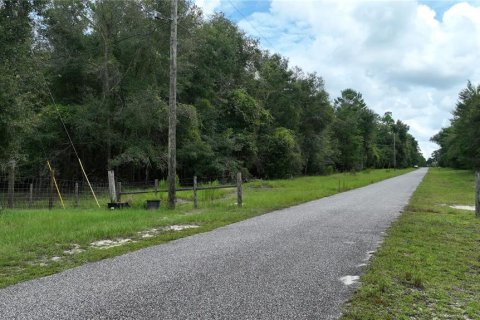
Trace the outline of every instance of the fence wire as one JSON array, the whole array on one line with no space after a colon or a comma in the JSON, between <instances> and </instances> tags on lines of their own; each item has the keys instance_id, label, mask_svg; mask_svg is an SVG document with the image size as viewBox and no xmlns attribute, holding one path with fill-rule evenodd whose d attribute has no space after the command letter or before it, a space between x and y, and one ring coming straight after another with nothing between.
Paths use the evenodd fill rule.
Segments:
<instances>
[{"instance_id":1,"label":"fence wire","mask_svg":"<svg viewBox=\"0 0 480 320\"><path fill-rule=\"evenodd\" d=\"M50 208L50 203L52 208L61 208L61 202L56 188L52 186L50 177L15 177L13 193L9 192L8 176L4 176L0 175L0 209L8 208L25 209L31 208L38 209L45 209ZM79 207L86 208L95 208L96 204L87 182L82 180L77 181L71 180L56 179L58 188L62 198L67 208ZM117 180L120 182L122 191L154 191L156 185L159 192L168 189L168 185L165 179L153 179L146 181L135 181ZM198 186L215 184L218 185L228 185L235 184L235 177L227 176L205 176L203 177L197 177ZM102 206L109 202L109 187L107 181L97 181L92 183L92 187ZM193 186L194 177L177 179L177 188L188 188Z\"/></svg>"}]
</instances>

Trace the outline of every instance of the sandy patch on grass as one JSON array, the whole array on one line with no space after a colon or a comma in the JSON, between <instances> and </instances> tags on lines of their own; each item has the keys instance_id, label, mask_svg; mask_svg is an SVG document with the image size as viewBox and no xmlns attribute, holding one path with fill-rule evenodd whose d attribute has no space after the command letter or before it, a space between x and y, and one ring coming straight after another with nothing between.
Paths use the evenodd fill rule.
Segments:
<instances>
[{"instance_id":1,"label":"sandy patch on grass","mask_svg":"<svg viewBox=\"0 0 480 320\"><path fill-rule=\"evenodd\" d=\"M440 206L448 206L449 208L461 210L475 211L475 206L469 205L450 205L443 203L440 204Z\"/></svg>"},{"instance_id":2,"label":"sandy patch on grass","mask_svg":"<svg viewBox=\"0 0 480 320\"><path fill-rule=\"evenodd\" d=\"M454 209L465 210L471 211L475 211L475 206L463 205L450 205L449 207Z\"/></svg>"},{"instance_id":3,"label":"sandy patch on grass","mask_svg":"<svg viewBox=\"0 0 480 320\"><path fill-rule=\"evenodd\" d=\"M188 229L197 228L200 226L196 225L172 225L170 226L162 227L158 228L154 228L147 230L137 232L141 238L151 238L163 232L172 231L180 231Z\"/></svg>"},{"instance_id":4,"label":"sandy patch on grass","mask_svg":"<svg viewBox=\"0 0 480 320\"><path fill-rule=\"evenodd\" d=\"M67 255L72 255L81 253L85 251L83 248L82 250L79 244L73 244L71 249L63 251L64 254Z\"/></svg>"},{"instance_id":5,"label":"sandy patch on grass","mask_svg":"<svg viewBox=\"0 0 480 320\"><path fill-rule=\"evenodd\" d=\"M200 226L196 225L172 225L163 228L164 231L180 231L193 228L197 228Z\"/></svg>"},{"instance_id":6,"label":"sandy patch on grass","mask_svg":"<svg viewBox=\"0 0 480 320\"><path fill-rule=\"evenodd\" d=\"M107 249L109 248L121 246L126 244L133 241L132 240L128 238L124 239L121 238L114 240L105 239L107 240L101 240L90 243L91 248L102 249Z\"/></svg>"}]
</instances>

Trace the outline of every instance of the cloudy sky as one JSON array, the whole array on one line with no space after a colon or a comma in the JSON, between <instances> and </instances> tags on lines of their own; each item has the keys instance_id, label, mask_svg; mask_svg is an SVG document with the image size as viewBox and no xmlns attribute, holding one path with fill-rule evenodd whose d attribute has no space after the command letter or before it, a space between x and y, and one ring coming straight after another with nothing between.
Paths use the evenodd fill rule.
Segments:
<instances>
[{"instance_id":1,"label":"cloudy sky","mask_svg":"<svg viewBox=\"0 0 480 320\"><path fill-rule=\"evenodd\" d=\"M478 85L480 81L480 0L465 1L375 0L326 0L194 0L202 8L207 16L220 11L233 21L237 22L241 29L249 35L259 39L262 48L279 53L289 58L291 65L300 67L306 72L315 72L323 78L332 100L339 95L342 89L351 88L362 93L367 104L379 114L389 111L393 112L394 117L408 124L411 132L419 142L426 158L438 147L428 140L442 127L447 126L458 97L459 91L464 88L469 80Z\"/></svg>"}]
</instances>

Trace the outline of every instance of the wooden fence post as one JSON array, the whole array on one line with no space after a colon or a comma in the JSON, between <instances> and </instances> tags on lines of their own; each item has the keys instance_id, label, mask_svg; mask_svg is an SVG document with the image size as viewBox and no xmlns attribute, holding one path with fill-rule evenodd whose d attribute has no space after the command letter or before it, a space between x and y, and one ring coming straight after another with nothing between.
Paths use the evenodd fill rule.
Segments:
<instances>
[{"instance_id":1,"label":"wooden fence post","mask_svg":"<svg viewBox=\"0 0 480 320\"><path fill-rule=\"evenodd\" d=\"M238 207L242 207L243 202L242 191L242 175L240 171L239 173L238 171L236 179L237 178L236 184L237 186L237 203Z\"/></svg>"},{"instance_id":2,"label":"wooden fence post","mask_svg":"<svg viewBox=\"0 0 480 320\"><path fill-rule=\"evenodd\" d=\"M480 218L480 171L479 169L476 173L476 194L475 207L476 217L479 218Z\"/></svg>"},{"instance_id":3,"label":"wooden fence post","mask_svg":"<svg viewBox=\"0 0 480 320\"><path fill-rule=\"evenodd\" d=\"M157 179L155 179L154 184L155 198L158 199L158 194L159 184L159 180Z\"/></svg>"},{"instance_id":4,"label":"wooden fence post","mask_svg":"<svg viewBox=\"0 0 480 320\"><path fill-rule=\"evenodd\" d=\"M32 207L33 205L33 192L34 188L33 183L30 183L29 188L29 207Z\"/></svg>"},{"instance_id":5,"label":"wooden fence post","mask_svg":"<svg viewBox=\"0 0 480 320\"><path fill-rule=\"evenodd\" d=\"M197 189L197 176L194 176L193 181L193 196L194 208L196 209L198 206Z\"/></svg>"},{"instance_id":6,"label":"wooden fence post","mask_svg":"<svg viewBox=\"0 0 480 320\"><path fill-rule=\"evenodd\" d=\"M13 159L11 162L10 160L10 165L8 179L8 201L7 205L9 209L14 207L14 195L15 175L15 167L16 163Z\"/></svg>"},{"instance_id":7,"label":"wooden fence post","mask_svg":"<svg viewBox=\"0 0 480 320\"><path fill-rule=\"evenodd\" d=\"M51 170L50 184L49 193L49 198L48 207L50 211L53 207L53 202L54 188L54 170Z\"/></svg>"},{"instance_id":8,"label":"wooden fence post","mask_svg":"<svg viewBox=\"0 0 480 320\"><path fill-rule=\"evenodd\" d=\"M117 201L117 196L115 182L114 171L109 169L108 174L109 193L110 197L110 203L116 203Z\"/></svg>"},{"instance_id":9,"label":"wooden fence post","mask_svg":"<svg viewBox=\"0 0 480 320\"><path fill-rule=\"evenodd\" d=\"M75 182L74 195L74 207L76 208L78 207L79 193L79 186L78 182Z\"/></svg>"},{"instance_id":10,"label":"wooden fence post","mask_svg":"<svg viewBox=\"0 0 480 320\"><path fill-rule=\"evenodd\" d=\"M122 188L122 184L121 182L117 182L116 184L117 200L119 202L121 202L121 196Z\"/></svg>"}]
</instances>

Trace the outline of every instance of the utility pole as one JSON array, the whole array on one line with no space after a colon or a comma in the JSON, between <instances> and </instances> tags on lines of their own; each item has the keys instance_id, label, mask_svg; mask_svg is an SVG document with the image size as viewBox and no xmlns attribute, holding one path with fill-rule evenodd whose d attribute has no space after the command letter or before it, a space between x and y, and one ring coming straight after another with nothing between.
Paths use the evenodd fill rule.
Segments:
<instances>
[{"instance_id":1,"label":"utility pole","mask_svg":"<svg viewBox=\"0 0 480 320\"><path fill-rule=\"evenodd\" d=\"M176 193L176 120L176 86L177 64L177 0L171 0L171 28L170 51L170 82L169 105L169 119L168 142L168 208L175 209Z\"/></svg>"}]
</instances>

